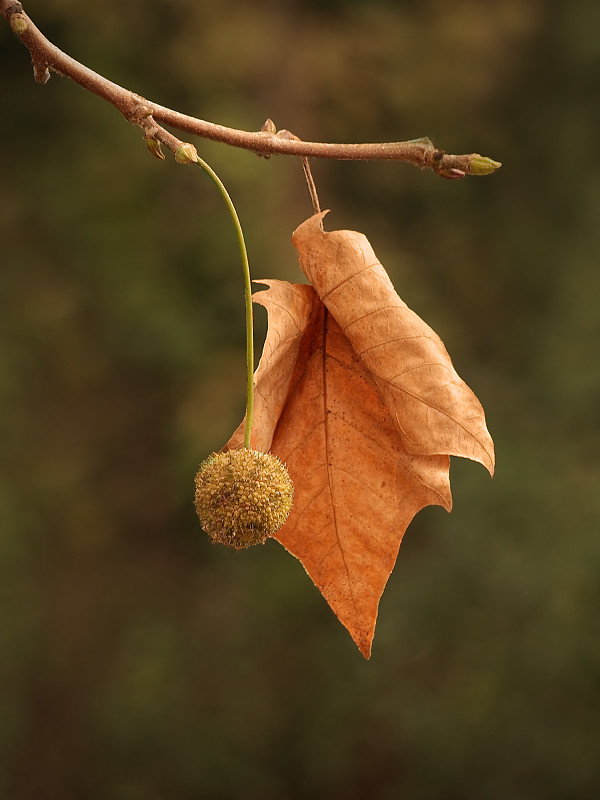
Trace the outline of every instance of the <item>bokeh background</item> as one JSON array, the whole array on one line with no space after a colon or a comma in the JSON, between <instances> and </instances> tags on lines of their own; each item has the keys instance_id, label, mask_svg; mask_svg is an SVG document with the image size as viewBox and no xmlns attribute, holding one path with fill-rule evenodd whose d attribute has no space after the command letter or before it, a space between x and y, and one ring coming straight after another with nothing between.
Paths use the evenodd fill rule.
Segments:
<instances>
[{"instance_id":1,"label":"bokeh background","mask_svg":"<svg viewBox=\"0 0 600 800\"><path fill-rule=\"evenodd\" d=\"M257 130L267 117L307 140L384 142L427 135L448 152L480 152L505 163L494 177L449 182L402 164L314 161L313 170L330 228L352 228L366 233L402 297L441 334L458 370L483 402L498 451L494 481L475 463L453 460L454 512L425 508L411 524L383 598L371 661L366 663L296 561L274 542L239 554L209 544L192 510L193 476L201 459L224 444L244 412L243 290L235 241L222 201L200 171L150 157L139 132L110 106L56 75L45 87L33 82L27 53L0 19L0 797L12 798L143 800L326 798L487 799L596 798L600 781L600 362L600 159L600 6L596 0L403 1L125 0L120 3L31 0L25 7L54 43L106 76L162 104L234 127ZM229 187L245 228L254 276L302 281L289 235L312 212L299 162L282 156L271 160L196 139L195 144ZM260 349L267 321L259 308L256 333Z\"/></svg>"}]
</instances>

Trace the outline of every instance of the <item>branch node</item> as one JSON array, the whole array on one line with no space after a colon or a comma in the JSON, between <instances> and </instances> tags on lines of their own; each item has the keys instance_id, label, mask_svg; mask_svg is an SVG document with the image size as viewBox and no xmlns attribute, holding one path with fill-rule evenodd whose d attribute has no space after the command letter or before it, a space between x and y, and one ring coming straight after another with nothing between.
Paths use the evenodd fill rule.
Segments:
<instances>
[{"instance_id":1,"label":"branch node","mask_svg":"<svg viewBox=\"0 0 600 800\"><path fill-rule=\"evenodd\" d=\"M145 98L137 94L131 93L129 110L125 114L128 120L133 124L139 125L143 127L142 122L146 119L152 117L152 109ZM154 120L152 121L155 125Z\"/></svg>"},{"instance_id":2,"label":"branch node","mask_svg":"<svg viewBox=\"0 0 600 800\"><path fill-rule=\"evenodd\" d=\"M198 156L196 148L190 143L180 140L156 122L146 106L140 105L141 113L134 113L129 120L138 125L144 132L145 143L151 153L159 159L163 159L164 155L161 148L161 144L165 144L174 154L177 163L186 164L198 163Z\"/></svg>"},{"instance_id":3,"label":"branch node","mask_svg":"<svg viewBox=\"0 0 600 800\"><path fill-rule=\"evenodd\" d=\"M262 128L258 132L259 134L271 137L277 135L277 130L274 122L269 118L263 123ZM259 158L269 159L273 154L269 152L263 151L258 149L254 151Z\"/></svg>"}]
</instances>

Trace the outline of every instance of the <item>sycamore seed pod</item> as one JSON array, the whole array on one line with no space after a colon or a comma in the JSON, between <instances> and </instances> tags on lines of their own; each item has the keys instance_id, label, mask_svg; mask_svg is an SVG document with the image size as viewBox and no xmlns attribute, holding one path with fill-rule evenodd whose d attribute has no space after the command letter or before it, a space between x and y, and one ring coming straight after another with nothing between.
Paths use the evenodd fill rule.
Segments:
<instances>
[{"instance_id":1,"label":"sycamore seed pod","mask_svg":"<svg viewBox=\"0 0 600 800\"><path fill-rule=\"evenodd\" d=\"M293 485L286 467L277 457L271 454L243 448L222 453L214 453L202 463L195 479L195 507L202 526L214 543L218 542L232 548L241 549L263 542L280 528L286 520L292 505Z\"/></svg>"}]
</instances>

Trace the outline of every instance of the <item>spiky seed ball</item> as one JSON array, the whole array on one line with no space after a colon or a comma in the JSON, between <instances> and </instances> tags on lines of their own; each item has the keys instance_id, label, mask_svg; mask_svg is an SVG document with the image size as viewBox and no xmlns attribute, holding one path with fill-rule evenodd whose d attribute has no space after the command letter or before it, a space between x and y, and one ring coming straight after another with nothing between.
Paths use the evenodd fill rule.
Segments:
<instances>
[{"instance_id":1,"label":"spiky seed ball","mask_svg":"<svg viewBox=\"0 0 600 800\"><path fill-rule=\"evenodd\" d=\"M293 496L293 484L286 467L277 457L271 454L243 448L222 453L214 453L202 462L195 479L195 507L202 526L212 540L233 548L242 549L263 542L283 525L291 508Z\"/></svg>"}]
</instances>

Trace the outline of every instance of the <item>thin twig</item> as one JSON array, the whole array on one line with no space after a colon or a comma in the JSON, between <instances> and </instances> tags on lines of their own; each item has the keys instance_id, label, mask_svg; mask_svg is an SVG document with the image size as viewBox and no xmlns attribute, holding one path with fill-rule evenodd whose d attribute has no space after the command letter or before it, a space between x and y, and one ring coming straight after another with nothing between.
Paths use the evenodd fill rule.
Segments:
<instances>
[{"instance_id":1,"label":"thin twig","mask_svg":"<svg viewBox=\"0 0 600 800\"><path fill-rule=\"evenodd\" d=\"M185 143L165 130L160 123L188 133L252 151L263 156L282 154L346 160L396 160L431 169L442 177L453 179L461 178L468 174L483 175L496 171L502 164L479 154L451 155L435 147L427 137L401 142L349 144L310 142L286 138L276 131L274 126L254 132L233 129L183 114L148 100L122 87L100 75L64 53L44 36L25 12L21 3L10 0L0 0L0 11L10 24L13 31L30 51L36 80L44 84L50 76L50 70L70 79L114 105L130 122L142 128L151 150L160 158L160 141L175 152Z\"/></svg>"}]
</instances>

